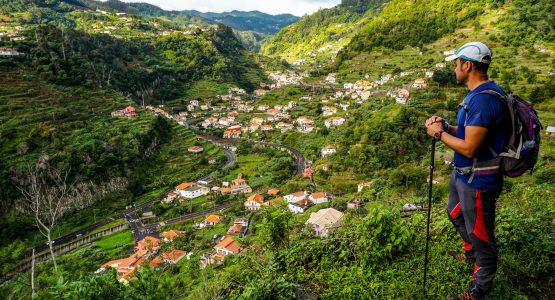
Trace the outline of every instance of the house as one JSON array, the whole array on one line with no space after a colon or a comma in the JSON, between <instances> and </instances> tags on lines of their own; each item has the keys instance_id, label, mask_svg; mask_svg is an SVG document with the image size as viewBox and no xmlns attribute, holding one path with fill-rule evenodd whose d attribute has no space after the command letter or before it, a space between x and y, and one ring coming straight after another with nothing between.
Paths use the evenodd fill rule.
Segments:
<instances>
[{"instance_id":1,"label":"house","mask_svg":"<svg viewBox=\"0 0 555 300\"><path fill-rule=\"evenodd\" d=\"M259 111L265 111L269 109L269 106L267 105L259 105L257 109Z\"/></svg>"},{"instance_id":2,"label":"house","mask_svg":"<svg viewBox=\"0 0 555 300\"><path fill-rule=\"evenodd\" d=\"M288 123L280 122L276 125L276 129L278 129L282 131L280 132L284 132L290 130L294 129L293 128L293 125Z\"/></svg>"},{"instance_id":3,"label":"house","mask_svg":"<svg viewBox=\"0 0 555 300\"><path fill-rule=\"evenodd\" d=\"M281 112L277 109L273 108L274 109L269 109L266 111L266 115L267 114L271 116L275 116L274 117L279 115L280 113Z\"/></svg>"},{"instance_id":4,"label":"house","mask_svg":"<svg viewBox=\"0 0 555 300\"><path fill-rule=\"evenodd\" d=\"M296 214L301 213L305 213L303 212L314 204L307 198L304 198L304 199L294 202L288 203L287 207L288 207L289 210Z\"/></svg>"},{"instance_id":5,"label":"house","mask_svg":"<svg viewBox=\"0 0 555 300\"><path fill-rule=\"evenodd\" d=\"M363 202L363 199L355 198L351 199L350 199L347 204L347 209L359 209Z\"/></svg>"},{"instance_id":6,"label":"house","mask_svg":"<svg viewBox=\"0 0 555 300\"><path fill-rule=\"evenodd\" d=\"M343 124L346 120L344 118L340 117L333 117L325 120L325 126L329 128L333 126L339 126Z\"/></svg>"},{"instance_id":7,"label":"house","mask_svg":"<svg viewBox=\"0 0 555 300\"><path fill-rule=\"evenodd\" d=\"M192 187L198 185L194 182L184 182L177 186L176 185L175 192L182 196L184 196L184 192L187 188Z\"/></svg>"},{"instance_id":8,"label":"house","mask_svg":"<svg viewBox=\"0 0 555 300\"><path fill-rule=\"evenodd\" d=\"M124 113L127 117L135 117L137 116L136 109L134 107L130 106L129 106L125 108L124 109L123 111Z\"/></svg>"},{"instance_id":9,"label":"house","mask_svg":"<svg viewBox=\"0 0 555 300\"><path fill-rule=\"evenodd\" d=\"M318 204L328 202L329 198L329 197L326 192L316 192L314 193L313 193L308 197L314 204Z\"/></svg>"},{"instance_id":10,"label":"house","mask_svg":"<svg viewBox=\"0 0 555 300\"><path fill-rule=\"evenodd\" d=\"M254 132L256 131L260 128L260 124L256 123L250 123L248 128L249 130L249 132Z\"/></svg>"},{"instance_id":11,"label":"house","mask_svg":"<svg viewBox=\"0 0 555 300\"><path fill-rule=\"evenodd\" d=\"M203 152L203 147L199 146L192 146L188 148L188 152L195 154L199 154Z\"/></svg>"},{"instance_id":12,"label":"house","mask_svg":"<svg viewBox=\"0 0 555 300\"><path fill-rule=\"evenodd\" d=\"M256 89L253 93L254 96L257 97L261 97L265 95L265 94L269 92L268 90L260 89Z\"/></svg>"},{"instance_id":13,"label":"house","mask_svg":"<svg viewBox=\"0 0 555 300\"><path fill-rule=\"evenodd\" d=\"M313 131L314 127L313 128L314 121L311 119L305 116L299 116L301 117L297 118L296 123L299 124L299 131L302 132L309 132Z\"/></svg>"},{"instance_id":14,"label":"house","mask_svg":"<svg viewBox=\"0 0 555 300\"><path fill-rule=\"evenodd\" d=\"M364 188L371 187L373 183L371 180L370 182L360 183L358 184L357 188L359 193L363 191Z\"/></svg>"},{"instance_id":15,"label":"house","mask_svg":"<svg viewBox=\"0 0 555 300\"><path fill-rule=\"evenodd\" d=\"M229 228L227 233L233 235L237 235L238 233L241 237L247 233L249 225L249 220L245 218L236 218L233 225Z\"/></svg>"},{"instance_id":16,"label":"house","mask_svg":"<svg viewBox=\"0 0 555 300\"><path fill-rule=\"evenodd\" d=\"M321 108L324 116L330 116L336 113L337 113L337 108L329 106L324 106Z\"/></svg>"},{"instance_id":17,"label":"house","mask_svg":"<svg viewBox=\"0 0 555 300\"><path fill-rule=\"evenodd\" d=\"M22 55L24 54L19 52L14 48L8 48L0 47L0 56L17 56Z\"/></svg>"},{"instance_id":18,"label":"house","mask_svg":"<svg viewBox=\"0 0 555 300\"><path fill-rule=\"evenodd\" d=\"M218 190L223 194L227 194L229 193L231 194L246 193L250 193L252 192L252 188L247 184L245 180L241 178L239 178L232 180L231 186L227 187L223 187Z\"/></svg>"},{"instance_id":19,"label":"house","mask_svg":"<svg viewBox=\"0 0 555 300\"><path fill-rule=\"evenodd\" d=\"M315 213L311 213L310 218L305 223L311 225L314 231L316 236L322 237L326 237L332 229L338 227L344 216L343 213L333 208L325 208L327 209L322 209Z\"/></svg>"},{"instance_id":20,"label":"house","mask_svg":"<svg viewBox=\"0 0 555 300\"><path fill-rule=\"evenodd\" d=\"M225 217L224 216L212 215L208 215L205 219L204 221L205 225L210 226L212 226L219 223L224 220Z\"/></svg>"},{"instance_id":21,"label":"house","mask_svg":"<svg viewBox=\"0 0 555 300\"><path fill-rule=\"evenodd\" d=\"M295 202L299 201L306 198L309 194L307 191L300 191L298 192L286 195L283 197L288 203Z\"/></svg>"},{"instance_id":22,"label":"house","mask_svg":"<svg viewBox=\"0 0 555 300\"><path fill-rule=\"evenodd\" d=\"M178 195L176 192L170 191L166 196L166 197L162 199L162 203L166 204L170 204Z\"/></svg>"},{"instance_id":23,"label":"house","mask_svg":"<svg viewBox=\"0 0 555 300\"><path fill-rule=\"evenodd\" d=\"M445 68L446 66L447 65L443 62L438 62L440 63L436 63L435 66L437 68Z\"/></svg>"},{"instance_id":24,"label":"house","mask_svg":"<svg viewBox=\"0 0 555 300\"><path fill-rule=\"evenodd\" d=\"M262 131L270 131L274 129L273 126L269 124L264 124L266 125L262 125L261 128Z\"/></svg>"},{"instance_id":25,"label":"house","mask_svg":"<svg viewBox=\"0 0 555 300\"><path fill-rule=\"evenodd\" d=\"M231 124L234 120L234 119L226 117L223 117L218 120L218 124L225 126L227 126L231 125Z\"/></svg>"},{"instance_id":26,"label":"house","mask_svg":"<svg viewBox=\"0 0 555 300\"><path fill-rule=\"evenodd\" d=\"M275 195L279 194L280 190L275 188L272 188L268 190L267 193L269 195Z\"/></svg>"},{"instance_id":27,"label":"house","mask_svg":"<svg viewBox=\"0 0 555 300\"><path fill-rule=\"evenodd\" d=\"M160 248L159 244L160 240L152 236L146 236L144 239L139 241L135 247L135 248L138 253L141 251L145 251L150 253L154 253L158 251Z\"/></svg>"},{"instance_id":28,"label":"house","mask_svg":"<svg viewBox=\"0 0 555 300\"><path fill-rule=\"evenodd\" d=\"M230 127L224 131L223 138L239 138L242 130L241 126L232 126Z\"/></svg>"},{"instance_id":29,"label":"house","mask_svg":"<svg viewBox=\"0 0 555 300\"><path fill-rule=\"evenodd\" d=\"M337 151L337 146L329 145L327 146L325 146L321 151L321 155L322 157L326 157L336 153Z\"/></svg>"},{"instance_id":30,"label":"house","mask_svg":"<svg viewBox=\"0 0 555 300\"><path fill-rule=\"evenodd\" d=\"M215 251L213 259L216 260L216 264L219 261L223 262L223 260L226 256L239 253L240 250L242 246L239 242L233 239L233 236L229 235L225 235L222 239L216 246L214 246Z\"/></svg>"},{"instance_id":31,"label":"house","mask_svg":"<svg viewBox=\"0 0 555 300\"><path fill-rule=\"evenodd\" d=\"M182 196L187 199L193 199L206 195L208 192L206 188L205 187L195 186L191 186L181 191Z\"/></svg>"},{"instance_id":32,"label":"house","mask_svg":"<svg viewBox=\"0 0 555 300\"><path fill-rule=\"evenodd\" d=\"M253 117L250 122L252 124L254 123L260 125L264 123L264 119L259 117Z\"/></svg>"},{"instance_id":33,"label":"house","mask_svg":"<svg viewBox=\"0 0 555 300\"><path fill-rule=\"evenodd\" d=\"M332 84L336 83L336 79L337 75L336 73L331 73L327 75L326 79L325 79L327 83L331 83Z\"/></svg>"},{"instance_id":34,"label":"house","mask_svg":"<svg viewBox=\"0 0 555 300\"><path fill-rule=\"evenodd\" d=\"M169 264L175 264L181 260L181 259L187 255L187 252L182 250L175 249L169 252L164 252L162 255L163 261Z\"/></svg>"},{"instance_id":35,"label":"house","mask_svg":"<svg viewBox=\"0 0 555 300\"><path fill-rule=\"evenodd\" d=\"M245 202L244 203L245 208L248 210L254 211L259 210L264 201L264 196L263 196L259 194L254 194L250 196L249 196Z\"/></svg>"},{"instance_id":36,"label":"house","mask_svg":"<svg viewBox=\"0 0 555 300\"><path fill-rule=\"evenodd\" d=\"M426 77L431 78L433 77L434 73L434 71L426 71L425 74Z\"/></svg>"},{"instance_id":37,"label":"house","mask_svg":"<svg viewBox=\"0 0 555 300\"><path fill-rule=\"evenodd\" d=\"M421 89L425 89L429 86L424 78L419 78L415 80L415 81L412 85L413 88Z\"/></svg>"},{"instance_id":38,"label":"house","mask_svg":"<svg viewBox=\"0 0 555 300\"><path fill-rule=\"evenodd\" d=\"M180 231L174 230L171 230L161 233L162 240L165 242L169 242L173 240L174 238L182 235Z\"/></svg>"},{"instance_id":39,"label":"house","mask_svg":"<svg viewBox=\"0 0 555 300\"><path fill-rule=\"evenodd\" d=\"M401 89L400 89L395 97L396 98L396 102L400 104L406 104L410 96L410 93L408 89L403 88Z\"/></svg>"},{"instance_id":40,"label":"house","mask_svg":"<svg viewBox=\"0 0 555 300\"><path fill-rule=\"evenodd\" d=\"M312 178L313 174L315 173L315 169L311 167L307 167L303 172L303 177L306 178Z\"/></svg>"}]
</instances>

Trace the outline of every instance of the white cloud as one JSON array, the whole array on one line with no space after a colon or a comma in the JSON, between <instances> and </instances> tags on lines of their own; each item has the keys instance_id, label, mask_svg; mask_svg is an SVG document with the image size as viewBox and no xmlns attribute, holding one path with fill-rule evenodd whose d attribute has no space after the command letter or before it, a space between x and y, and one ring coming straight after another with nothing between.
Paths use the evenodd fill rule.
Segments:
<instances>
[{"instance_id":1,"label":"white cloud","mask_svg":"<svg viewBox=\"0 0 555 300\"><path fill-rule=\"evenodd\" d=\"M279 0L275 1L253 0L123 0L126 2L146 2L157 6L166 10L197 10L203 12L226 12L234 10L247 11L256 10L271 14L290 13L299 16L312 13L321 8L333 7L342 1L340 0Z\"/></svg>"}]
</instances>

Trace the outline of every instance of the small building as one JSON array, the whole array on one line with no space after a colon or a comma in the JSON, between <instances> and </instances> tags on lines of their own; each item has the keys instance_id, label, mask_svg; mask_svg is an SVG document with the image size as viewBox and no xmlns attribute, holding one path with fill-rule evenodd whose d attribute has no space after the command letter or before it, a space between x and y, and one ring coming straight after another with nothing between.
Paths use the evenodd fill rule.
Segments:
<instances>
[{"instance_id":1,"label":"small building","mask_svg":"<svg viewBox=\"0 0 555 300\"><path fill-rule=\"evenodd\" d=\"M191 186L182 191L182 195L184 198L191 199L197 198L203 196L207 194L207 192L205 188L204 187L196 186Z\"/></svg>"},{"instance_id":2,"label":"small building","mask_svg":"<svg viewBox=\"0 0 555 300\"><path fill-rule=\"evenodd\" d=\"M223 261L224 257L230 255L239 253L240 250L242 246L239 242L233 239L233 236L227 235L222 238L222 240L213 248L216 250L215 255L218 256L213 258L217 260L220 259Z\"/></svg>"},{"instance_id":3,"label":"small building","mask_svg":"<svg viewBox=\"0 0 555 300\"><path fill-rule=\"evenodd\" d=\"M264 202L264 196L263 196L259 194L254 194L250 196L249 196L245 202L244 203L245 208L248 210L254 211L259 210L261 206Z\"/></svg>"},{"instance_id":4,"label":"small building","mask_svg":"<svg viewBox=\"0 0 555 300\"><path fill-rule=\"evenodd\" d=\"M423 78L417 78L412 85L413 88L421 89L425 89L428 88L428 85L425 79Z\"/></svg>"},{"instance_id":5,"label":"small building","mask_svg":"<svg viewBox=\"0 0 555 300\"><path fill-rule=\"evenodd\" d=\"M192 146L188 148L188 152L195 154L201 154L203 151L204 150L203 147L199 146Z\"/></svg>"},{"instance_id":6,"label":"small building","mask_svg":"<svg viewBox=\"0 0 555 300\"><path fill-rule=\"evenodd\" d=\"M225 217L224 216L212 215L208 215L205 219L204 221L205 225L210 226L212 226L219 223L224 220Z\"/></svg>"},{"instance_id":7,"label":"small building","mask_svg":"<svg viewBox=\"0 0 555 300\"><path fill-rule=\"evenodd\" d=\"M331 145L329 145L325 147L321 150L321 155L322 157L326 157L331 155L337 153L337 146Z\"/></svg>"},{"instance_id":8,"label":"small building","mask_svg":"<svg viewBox=\"0 0 555 300\"><path fill-rule=\"evenodd\" d=\"M347 204L347 209L352 209L352 210L360 208L363 202L363 200L358 198L352 198L354 199L350 199Z\"/></svg>"},{"instance_id":9,"label":"small building","mask_svg":"<svg viewBox=\"0 0 555 300\"><path fill-rule=\"evenodd\" d=\"M339 126L343 124L346 120L344 118L340 117L333 117L325 120L325 126L329 128L333 126Z\"/></svg>"},{"instance_id":10,"label":"small building","mask_svg":"<svg viewBox=\"0 0 555 300\"><path fill-rule=\"evenodd\" d=\"M272 188L268 190L267 193L269 195L278 195L280 191L281 190L274 188Z\"/></svg>"},{"instance_id":11,"label":"small building","mask_svg":"<svg viewBox=\"0 0 555 300\"><path fill-rule=\"evenodd\" d=\"M327 237L331 229L338 227L344 216L343 212L340 212L333 208L325 208L327 209L322 209L317 212L311 214L309 219L306 222L306 224L311 224L316 236L323 237Z\"/></svg>"},{"instance_id":12,"label":"small building","mask_svg":"<svg viewBox=\"0 0 555 300\"><path fill-rule=\"evenodd\" d=\"M183 234L179 231L175 230L171 230L161 233L162 240L165 242L169 242L173 240L175 238L182 235Z\"/></svg>"},{"instance_id":13,"label":"small building","mask_svg":"<svg viewBox=\"0 0 555 300\"><path fill-rule=\"evenodd\" d=\"M373 183L372 181L368 181L370 182L361 183L360 182L357 186L358 189L357 189L359 193L362 192L364 188L371 187Z\"/></svg>"},{"instance_id":14,"label":"small building","mask_svg":"<svg viewBox=\"0 0 555 300\"><path fill-rule=\"evenodd\" d=\"M315 204L318 204L327 202L329 201L329 197L326 192L314 192L316 193L312 193L308 198Z\"/></svg>"},{"instance_id":15,"label":"small building","mask_svg":"<svg viewBox=\"0 0 555 300\"><path fill-rule=\"evenodd\" d=\"M307 198L304 198L304 199L294 202L289 202L287 206L289 210L296 214L303 213L314 204Z\"/></svg>"},{"instance_id":16,"label":"small building","mask_svg":"<svg viewBox=\"0 0 555 300\"><path fill-rule=\"evenodd\" d=\"M283 197L288 203L295 202L299 201L306 198L309 194L307 191L300 191L290 194L286 195Z\"/></svg>"},{"instance_id":17,"label":"small building","mask_svg":"<svg viewBox=\"0 0 555 300\"><path fill-rule=\"evenodd\" d=\"M545 130L545 134L550 136L555 135L555 126L547 126Z\"/></svg>"}]
</instances>

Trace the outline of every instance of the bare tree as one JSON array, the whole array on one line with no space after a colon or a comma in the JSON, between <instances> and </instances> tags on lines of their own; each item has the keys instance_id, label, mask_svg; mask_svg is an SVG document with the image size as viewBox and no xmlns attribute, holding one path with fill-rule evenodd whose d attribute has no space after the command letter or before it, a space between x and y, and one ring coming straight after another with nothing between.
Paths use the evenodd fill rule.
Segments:
<instances>
[{"instance_id":1,"label":"bare tree","mask_svg":"<svg viewBox=\"0 0 555 300\"><path fill-rule=\"evenodd\" d=\"M29 167L24 177L16 182L16 186L23 196L23 200L18 207L23 212L33 216L40 233L47 238L56 276L60 277L53 248L52 236L52 232L59 219L73 208L73 200L75 191L72 187L73 184L68 182L68 172L61 172L53 167L48 163L48 159L41 158L38 163Z\"/></svg>"}]
</instances>

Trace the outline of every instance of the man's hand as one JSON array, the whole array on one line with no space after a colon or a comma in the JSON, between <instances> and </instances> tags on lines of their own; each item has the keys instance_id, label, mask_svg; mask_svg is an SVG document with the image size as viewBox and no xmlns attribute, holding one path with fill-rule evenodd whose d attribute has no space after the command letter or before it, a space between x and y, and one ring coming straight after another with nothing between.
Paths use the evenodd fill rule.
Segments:
<instances>
[{"instance_id":1,"label":"man's hand","mask_svg":"<svg viewBox=\"0 0 555 300\"><path fill-rule=\"evenodd\" d=\"M433 116L426 120L425 125L427 127L434 123L438 122L442 124L446 121L442 118L438 116Z\"/></svg>"},{"instance_id":2,"label":"man's hand","mask_svg":"<svg viewBox=\"0 0 555 300\"><path fill-rule=\"evenodd\" d=\"M427 134L431 136L431 137L435 137L435 134L439 132L443 129L442 123L440 122L434 122L429 125L427 125Z\"/></svg>"}]
</instances>

